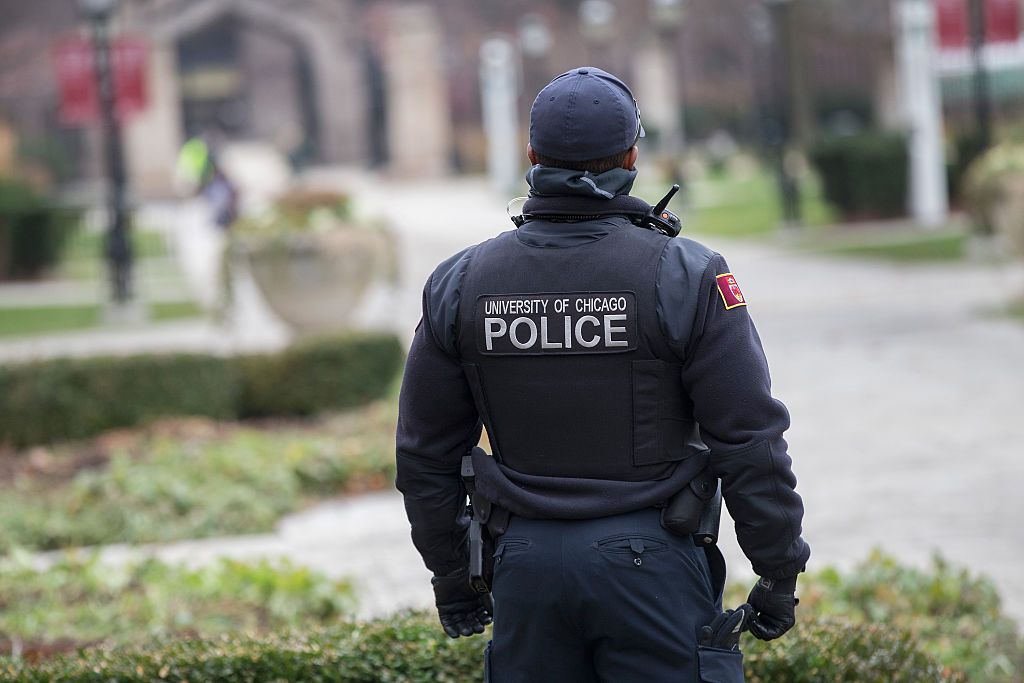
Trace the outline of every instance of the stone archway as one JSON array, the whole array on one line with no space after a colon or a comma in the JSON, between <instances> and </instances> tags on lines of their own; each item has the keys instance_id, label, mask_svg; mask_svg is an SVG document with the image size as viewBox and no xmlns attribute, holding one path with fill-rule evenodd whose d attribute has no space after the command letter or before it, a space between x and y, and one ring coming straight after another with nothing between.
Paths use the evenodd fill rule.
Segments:
<instances>
[{"instance_id":1,"label":"stone archway","mask_svg":"<svg viewBox=\"0 0 1024 683\"><path fill-rule=\"evenodd\" d=\"M123 15L126 30L147 36L151 46L150 71L150 109L127 127L128 146L133 177L140 192L147 194L165 194L171 189L174 161L184 135L176 45L184 37L197 32L225 17L235 16L254 26L285 36L304 50L309 65L308 72L318 130L319 158L330 163L362 163L368 158L365 86L361 71L361 40L356 21L356 13L346 0L158 0L141 7L131 6Z\"/></svg>"}]
</instances>

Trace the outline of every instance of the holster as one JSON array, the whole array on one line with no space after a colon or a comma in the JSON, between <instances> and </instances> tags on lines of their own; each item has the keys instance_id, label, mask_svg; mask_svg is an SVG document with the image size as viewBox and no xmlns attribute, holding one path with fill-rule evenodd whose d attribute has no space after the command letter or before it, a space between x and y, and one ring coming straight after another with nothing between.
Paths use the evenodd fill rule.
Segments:
<instances>
[{"instance_id":1,"label":"holster","mask_svg":"<svg viewBox=\"0 0 1024 683\"><path fill-rule=\"evenodd\" d=\"M493 575L494 540L504 534L507 529L510 513L505 509L493 504L475 491L475 474L472 463L472 455L463 456L461 467L461 474L469 499L467 510L470 520L468 544L469 552L469 582L474 591L483 594L489 593Z\"/></svg>"},{"instance_id":2,"label":"holster","mask_svg":"<svg viewBox=\"0 0 1024 683\"><path fill-rule=\"evenodd\" d=\"M712 543L717 542L717 532L718 522L714 517L716 513L720 518L720 499L715 513L715 499L720 496L718 481L709 465L691 480L689 484L669 499L661 511L661 523L664 528L674 534L681 536L688 536L694 534L703 526L702 532L708 537L713 537ZM704 513L711 512L711 519ZM713 525L713 534L708 533Z\"/></svg>"}]
</instances>

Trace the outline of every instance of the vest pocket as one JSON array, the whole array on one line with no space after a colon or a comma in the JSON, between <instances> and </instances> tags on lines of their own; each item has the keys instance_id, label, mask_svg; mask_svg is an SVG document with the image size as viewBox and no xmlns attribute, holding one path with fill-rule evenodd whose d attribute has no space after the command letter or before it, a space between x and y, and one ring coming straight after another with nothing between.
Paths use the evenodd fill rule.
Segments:
<instances>
[{"instance_id":1,"label":"vest pocket","mask_svg":"<svg viewBox=\"0 0 1024 683\"><path fill-rule=\"evenodd\" d=\"M633 465L640 466L684 460L692 452L688 447L688 435L693 426L689 416L685 411L681 383L672 373L678 367L659 360L632 361L633 439Z\"/></svg>"}]
</instances>

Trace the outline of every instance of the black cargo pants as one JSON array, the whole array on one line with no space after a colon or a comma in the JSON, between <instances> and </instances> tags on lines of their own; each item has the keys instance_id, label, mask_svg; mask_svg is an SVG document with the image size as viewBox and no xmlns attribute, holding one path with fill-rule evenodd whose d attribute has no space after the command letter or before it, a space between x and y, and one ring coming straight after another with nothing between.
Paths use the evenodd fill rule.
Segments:
<instances>
[{"instance_id":1,"label":"black cargo pants","mask_svg":"<svg viewBox=\"0 0 1024 683\"><path fill-rule=\"evenodd\" d=\"M651 508L622 515L585 521L511 519L507 532L496 541L493 592L495 607L493 638L486 651L486 674L492 683L572 683L645 681L650 683L703 681L731 683L743 680L741 654L697 647L699 628L710 623L721 610L721 594L713 585L706 554L689 539L676 536L661 528L658 510Z\"/></svg>"}]
</instances>

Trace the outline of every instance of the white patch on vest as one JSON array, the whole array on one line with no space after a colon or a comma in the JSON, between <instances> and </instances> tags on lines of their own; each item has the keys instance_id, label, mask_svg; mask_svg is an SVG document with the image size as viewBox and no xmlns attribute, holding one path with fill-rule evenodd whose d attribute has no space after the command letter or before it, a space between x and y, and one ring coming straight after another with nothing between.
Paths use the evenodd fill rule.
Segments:
<instances>
[{"instance_id":1,"label":"white patch on vest","mask_svg":"<svg viewBox=\"0 0 1024 683\"><path fill-rule=\"evenodd\" d=\"M600 293L582 293L481 296L477 303L475 328L481 353L501 355L545 355L571 353L614 353L637 348L637 329L635 296L632 292Z\"/></svg>"}]
</instances>

